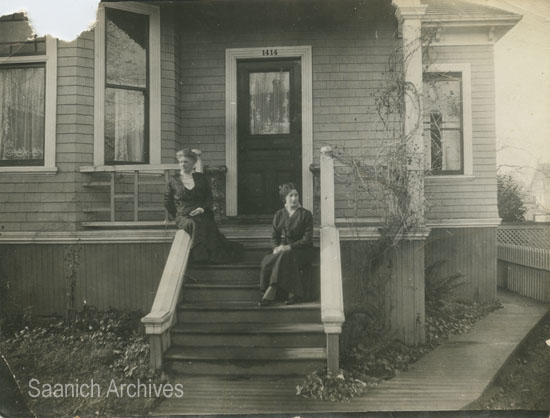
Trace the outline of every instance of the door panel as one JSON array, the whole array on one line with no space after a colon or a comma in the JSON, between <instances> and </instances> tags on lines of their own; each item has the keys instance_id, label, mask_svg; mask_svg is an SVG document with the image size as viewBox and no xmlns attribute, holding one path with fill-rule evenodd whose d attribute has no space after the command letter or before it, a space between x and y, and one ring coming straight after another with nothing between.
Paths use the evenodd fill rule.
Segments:
<instances>
[{"instance_id":1,"label":"door panel","mask_svg":"<svg viewBox=\"0 0 550 418\"><path fill-rule=\"evenodd\" d=\"M300 61L295 59L283 59L279 60L243 60L238 62L237 86L238 92L237 114L238 150L238 215L255 215L270 214L281 207L278 192L278 185L284 182L293 181L299 188L301 184L301 98Z\"/></svg>"}]
</instances>

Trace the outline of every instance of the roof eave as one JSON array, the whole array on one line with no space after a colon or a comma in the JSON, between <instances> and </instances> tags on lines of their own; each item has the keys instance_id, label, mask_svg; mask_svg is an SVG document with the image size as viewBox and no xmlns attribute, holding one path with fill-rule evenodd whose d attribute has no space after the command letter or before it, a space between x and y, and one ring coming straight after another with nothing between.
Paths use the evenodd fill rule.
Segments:
<instances>
[{"instance_id":1,"label":"roof eave","mask_svg":"<svg viewBox=\"0 0 550 418\"><path fill-rule=\"evenodd\" d=\"M422 25L425 27L437 27L441 26L456 27L470 27L474 26L477 27L481 26L490 27L506 27L513 28L523 17L518 15L518 16L502 18L472 18L450 17L437 17L425 16L422 20Z\"/></svg>"}]
</instances>

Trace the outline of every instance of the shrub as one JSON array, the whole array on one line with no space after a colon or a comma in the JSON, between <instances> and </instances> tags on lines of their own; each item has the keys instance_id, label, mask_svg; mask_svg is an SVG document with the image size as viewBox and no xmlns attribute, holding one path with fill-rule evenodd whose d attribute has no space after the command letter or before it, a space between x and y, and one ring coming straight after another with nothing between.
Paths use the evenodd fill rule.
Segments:
<instances>
[{"instance_id":1,"label":"shrub","mask_svg":"<svg viewBox=\"0 0 550 418\"><path fill-rule=\"evenodd\" d=\"M425 267L425 298L427 310L440 307L452 297L453 291L464 284L463 279L464 275L460 273L447 274L443 274L442 270L447 261L448 260L439 260Z\"/></svg>"},{"instance_id":2,"label":"shrub","mask_svg":"<svg viewBox=\"0 0 550 418\"><path fill-rule=\"evenodd\" d=\"M525 220L524 216L526 211L523 201L521 187L511 175L497 175L497 199L499 216L506 222L520 222Z\"/></svg>"}]
</instances>

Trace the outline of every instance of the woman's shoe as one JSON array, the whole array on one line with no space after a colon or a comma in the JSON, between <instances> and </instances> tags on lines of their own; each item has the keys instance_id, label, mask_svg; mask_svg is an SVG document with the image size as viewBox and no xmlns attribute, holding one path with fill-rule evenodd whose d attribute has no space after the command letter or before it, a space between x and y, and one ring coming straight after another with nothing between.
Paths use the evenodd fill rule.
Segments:
<instances>
[{"instance_id":1,"label":"woman's shoe","mask_svg":"<svg viewBox=\"0 0 550 418\"><path fill-rule=\"evenodd\" d=\"M301 300L298 296L294 295L293 295L290 297L285 302L286 305L290 305L295 304L300 302Z\"/></svg>"},{"instance_id":2,"label":"woman's shoe","mask_svg":"<svg viewBox=\"0 0 550 418\"><path fill-rule=\"evenodd\" d=\"M273 299L274 300L268 299L262 299L258 302L258 306L262 307L274 305L277 302Z\"/></svg>"}]
</instances>

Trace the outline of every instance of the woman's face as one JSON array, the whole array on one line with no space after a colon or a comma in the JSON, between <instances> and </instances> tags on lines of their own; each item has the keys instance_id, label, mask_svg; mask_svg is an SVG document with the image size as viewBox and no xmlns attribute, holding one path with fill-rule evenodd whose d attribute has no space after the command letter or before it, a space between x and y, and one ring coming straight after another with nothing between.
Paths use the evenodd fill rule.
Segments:
<instances>
[{"instance_id":1,"label":"woman's face","mask_svg":"<svg viewBox=\"0 0 550 418\"><path fill-rule=\"evenodd\" d=\"M291 190L286 196L286 205L290 207L291 208L295 208L299 206L299 195L297 190Z\"/></svg>"},{"instance_id":2,"label":"woman's face","mask_svg":"<svg viewBox=\"0 0 550 418\"><path fill-rule=\"evenodd\" d=\"M181 169L185 172L188 173L192 172L193 169L195 164L195 161L191 158L184 156L184 154L178 152L176 155L177 160Z\"/></svg>"}]
</instances>

